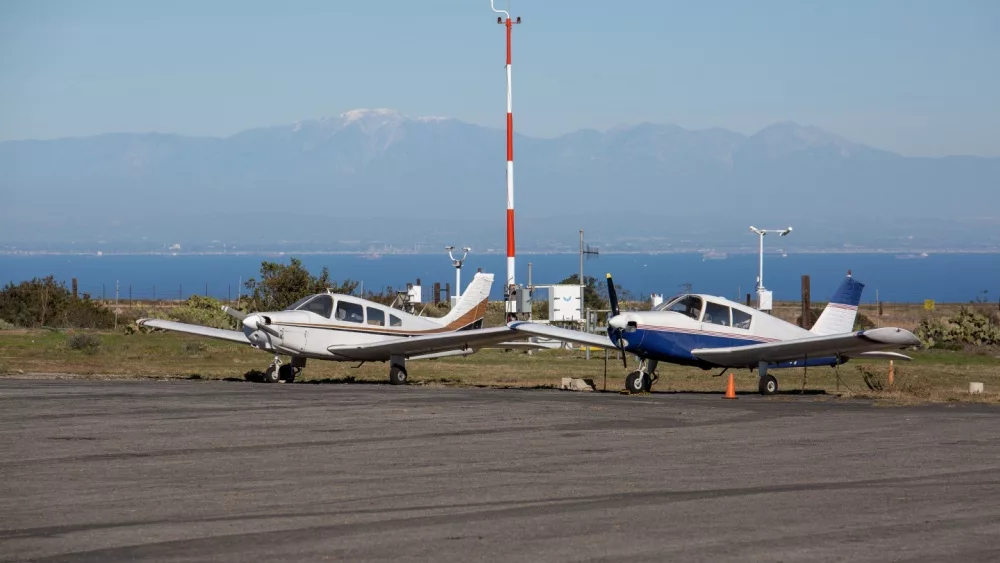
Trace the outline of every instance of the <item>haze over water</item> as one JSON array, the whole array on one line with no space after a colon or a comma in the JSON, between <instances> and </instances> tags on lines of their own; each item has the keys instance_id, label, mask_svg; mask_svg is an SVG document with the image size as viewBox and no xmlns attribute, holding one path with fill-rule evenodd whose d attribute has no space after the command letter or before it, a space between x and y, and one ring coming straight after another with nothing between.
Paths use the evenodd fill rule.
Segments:
<instances>
[{"instance_id":1,"label":"haze over water","mask_svg":"<svg viewBox=\"0 0 1000 563\"><path fill-rule=\"evenodd\" d=\"M866 284L862 302L874 302L877 288L882 302L918 302L928 298L941 302L966 302L981 298L995 303L1000 297L1000 257L996 254L942 254L906 259L886 254L791 254L786 257L767 254L764 263L764 286L774 291L775 299L798 300L800 293L800 276L810 274L813 301L826 301L849 269L855 278ZM288 264L289 255L153 255L93 256L71 255L22 256L0 255L0 283L17 282L51 274L68 285L73 277L78 278L80 292L113 298L117 280L121 299L128 299L130 288L134 299L169 299L204 293L224 299L237 294L239 282L258 276L262 259ZM683 284L690 283L693 291L719 295L733 299L754 291L757 266L757 255L735 255L724 259L706 260L699 254L609 254L585 262L585 276L594 276L602 283L606 272L638 298L654 292L670 295L683 291ZM334 280L352 279L364 282L364 289L378 292L389 286L400 288L421 278L425 301L429 301L433 282L454 284L455 273L445 253L429 255L388 255L373 259L355 255L300 255L303 264L316 276L327 265ZM579 257L575 254L519 255L517 263L517 282L526 284L528 263L534 264L532 280L535 285L556 283L579 271ZM500 255L478 255L472 252L463 267L462 285L467 285L477 268L496 274L491 299L502 299L502 283L505 272L505 257Z\"/></svg>"}]
</instances>

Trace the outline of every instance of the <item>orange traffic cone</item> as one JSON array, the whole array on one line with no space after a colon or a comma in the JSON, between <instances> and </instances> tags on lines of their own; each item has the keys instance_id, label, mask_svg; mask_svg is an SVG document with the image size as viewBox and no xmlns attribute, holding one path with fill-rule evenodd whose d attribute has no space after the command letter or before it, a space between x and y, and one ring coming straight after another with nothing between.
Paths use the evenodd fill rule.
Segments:
<instances>
[{"instance_id":1,"label":"orange traffic cone","mask_svg":"<svg viewBox=\"0 0 1000 563\"><path fill-rule=\"evenodd\" d=\"M724 398L729 399L736 399L737 397L735 391L734 374L730 373L728 382Z\"/></svg>"}]
</instances>

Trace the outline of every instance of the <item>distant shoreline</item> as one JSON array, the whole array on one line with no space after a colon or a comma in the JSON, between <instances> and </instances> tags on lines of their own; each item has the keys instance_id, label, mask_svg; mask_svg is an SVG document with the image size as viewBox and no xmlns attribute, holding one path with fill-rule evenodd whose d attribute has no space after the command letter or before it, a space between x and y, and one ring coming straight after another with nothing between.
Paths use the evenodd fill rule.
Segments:
<instances>
[{"instance_id":1,"label":"distant shoreline","mask_svg":"<svg viewBox=\"0 0 1000 563\"><path fill-rule=\"evenodd\" d=\"M136 251L82 251L0 250L0 256L15 257L46 256L85 256L100 257L133 256L162 256L166 257L195 256L259 256L288 257L314 255L336 255L366 257L373 259L396 256L438 256L438 252L385 252L318 250L277 250L219 251L195 251L191 252L175 251L140 252ZM903 258L920 259L932 255L951 254L1000 254L1000 248L993 249L854 249L765 250L766 255L784 254L789 255L860 254L877 254L896 255ZM756 255L757 249L720 250L716 249L683 249L679 250L602 250L600 254L611 255L648 255L715 254L707 258L716 260L725 259L729 256ZM517 252L521 256L558 255L579 255L577 250L526 250ZM503 252L487 252L477 252L480 256L504 256Z\"/></svg>"}]
</instances>

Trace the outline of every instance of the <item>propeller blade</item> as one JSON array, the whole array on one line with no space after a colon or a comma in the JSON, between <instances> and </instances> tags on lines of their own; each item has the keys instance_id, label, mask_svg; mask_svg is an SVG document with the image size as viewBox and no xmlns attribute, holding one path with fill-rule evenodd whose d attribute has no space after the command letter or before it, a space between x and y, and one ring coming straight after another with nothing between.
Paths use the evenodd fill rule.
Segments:
<instances>
[{"instance_id":1,"label":"propeller blade","mask_svg":"<svg viewBox=\"0 0 1000 563\"><path fill-rule=\"evenodd\" d=\"M223 311L232 317L242 322L247 316L247 314L240 311L227 306L223 306L222 309Z\"/></svg>"},{"instance_id":2,"label":"propeller blade","mask_svg":"<svg viewBox=\"0 0 1000 563\"><path fill-rule=\"evenodd\" d=\"M612 277L610 273L607 273L606 278L607 278L608 294L612 313L611 316L616 316L620 313L618 300Z\"/></svg>"},{"instance_id":3,"label":"propeller blade","mask_svg":"<svg viewBox=\"0 0 1000 563\"><path fill-rule=\"evenodd\" d=\"M280 333L275 329L263 323L258 322L256 325L256 328L272 336L277 338L281 338Z\"/></svg>"}]
</instances>

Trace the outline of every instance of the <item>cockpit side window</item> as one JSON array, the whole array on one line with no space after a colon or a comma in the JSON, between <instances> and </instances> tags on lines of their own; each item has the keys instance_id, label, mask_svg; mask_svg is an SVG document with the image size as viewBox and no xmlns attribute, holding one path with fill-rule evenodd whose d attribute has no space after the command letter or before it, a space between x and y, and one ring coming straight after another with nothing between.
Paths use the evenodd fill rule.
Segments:
<instances>
[{"instance_id":1,"label":"cockpit side window","mask_svg":"<svg viewBox=\"0 0 1000 563\"><path fill-rule=\"evenodd\" d=\"M705 307L705 313L703 322L713 324L724 326L730 326L730 308L727 306L712 302L708 302Z\"/></svg>"},{"instance_id":2,"label":"cockpit side window","mask_svg":"<svg viewBox=\"0 0 1000 563\"><path fill-rule=\"evenodd\" d=\"M385 313L380 309L372 307L367 307L367 324L377 326L385 326Z\"/></svg>"},{"instance_id":3,"label":"cockpit side window","mask_svg":"<svg viewBox=\"0 0 1000 563\"><path fill-rule=\"evenodd\" d=\"M390 326L395 327L401 327L402 325L402 321L399 317L390 314Z\"/></svg>"},{"instance_id":4,"label":"cockpit side window","mask_svg":"<svg viewBox=\"0 0 1000 563\"><path fill-rule=\"evenodd\" d=\"M695 320L699 320L702 312L703 304L701 297L690 295L674 302L669 308L669 311L681 313Z\"/></svg>"},{"instance_id":5,"label":"cockpit side window","mask_svg":"<svg viewBox=\"0 0 1000 563\"><path fill-rule=\"evenodd\" d=\"M734 308L732 312L733 327L741 329L749 329L751 324L752 316L753 315Z\"/></svg>"},{"instance_id":6,"label":"cockpit side window","mask_svg":"<svg viewBox=\"0 0 1000 563\"><path fill-rule=\"evenodd\" d=\"M340 300L338 300L337 305L335 319L341 321L359 323L363 323L363 306L359 304Z\"/></svg>"},{"instance_id":7,"label":"cockpit side window","mask_svg":"<svg viewBox=\"0 0 1000 563\"><path fill-rule=\"evenodd\" d=\"M329 319L333 308L333 299L328 295L318 295L298 307L297 310L312 312Z\"/></svg>"}]
</instances>

